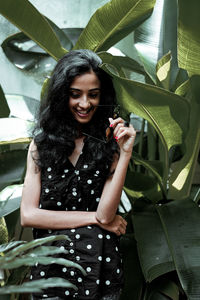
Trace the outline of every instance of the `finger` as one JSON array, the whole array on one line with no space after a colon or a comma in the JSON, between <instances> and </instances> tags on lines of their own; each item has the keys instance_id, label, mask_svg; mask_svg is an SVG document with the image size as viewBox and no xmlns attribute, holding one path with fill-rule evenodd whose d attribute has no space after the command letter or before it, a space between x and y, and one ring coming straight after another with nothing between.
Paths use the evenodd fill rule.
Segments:
<instances>
[{"instance_id":1,"label":"finger","mask_svg":"<svg viewBox=\"0 0 200 300\"><path fill-rule=\"evenodd\" d=\"M116 127L118 123L122 123L123 125L124 121L122 118L119 117L113 120L112 121L110 125L110 126L115 128Z\"/></svg>"}]
</instances>

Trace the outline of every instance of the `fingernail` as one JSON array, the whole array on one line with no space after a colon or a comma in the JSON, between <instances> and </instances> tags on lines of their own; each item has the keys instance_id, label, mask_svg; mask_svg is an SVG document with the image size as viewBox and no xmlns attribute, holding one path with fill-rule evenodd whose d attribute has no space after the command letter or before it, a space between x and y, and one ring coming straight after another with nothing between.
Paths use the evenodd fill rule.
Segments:
<instances>
[{"instance_id":1,"label":"fingernail","mask_svg":"<svg viewBox=\"0 0 200 300\"><path fill-rule=\"evenodd\" d=\"M113 127L113 124L110 124L110 127Z\"/></svg>"},{"instance_id":2,"label":"fingernail","mask_svg":"<svg viewBox=\"0 0 200 300\"><path fill-rule=\"evenodd\" d=\"M115 136L116 141L119 139L117 138L119 137Z\"/></svg>"}]
</instances>

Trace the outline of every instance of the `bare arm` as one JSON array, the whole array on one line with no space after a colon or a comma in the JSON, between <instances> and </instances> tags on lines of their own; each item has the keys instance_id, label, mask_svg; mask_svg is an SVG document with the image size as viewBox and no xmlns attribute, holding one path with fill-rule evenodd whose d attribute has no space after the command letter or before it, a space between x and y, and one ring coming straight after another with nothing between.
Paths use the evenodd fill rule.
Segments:
<instances>
[{"instance_id":1,"label":"bare arm","mask_svg":"<svg viewBox=\"0 0 200 300\"><path fill-rule=\"evenodd\" d=\"M119 144L120 148L120 156L118 162L115 158L112 168L115 169L114 175L106 181L100 201L96 213L96 217L99 222L103 224L108 224L112 222L115 218L116 212L120 201L122 190L124 183L126 175L128 165L132 154L132 150L135 138L135 131L131 125L128 127L124 127L124 121L120 118L114 120L110 120L114 128L114 134Z\"/></svg>"},{"instance_id":2,"label":"bare arm","mask_svg":"<svg viewBox=\"0 0 200 300\"><path fill-rule=\"evenodd\" d=\"M21 208L21 222L22 226L27 227L32 227L44 229L58 229L73 228L95 224L99 225L95 216L96 212L72 211L55 211L42 209L38 209L41 190L41 181L40 172L37 167L32 157L32 151L37 151L36 147L33 142L31 142L28 153L27 164L27 168L22 195Z\"/></svg>"}]
</instances>

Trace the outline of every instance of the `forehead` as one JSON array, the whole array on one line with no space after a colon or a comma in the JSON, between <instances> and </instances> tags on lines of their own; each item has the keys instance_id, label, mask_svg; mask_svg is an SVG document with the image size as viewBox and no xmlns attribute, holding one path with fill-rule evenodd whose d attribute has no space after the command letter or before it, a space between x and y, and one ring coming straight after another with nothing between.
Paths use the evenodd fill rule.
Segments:
<instances>
[{"instance_id":1,"label":"forehead","mask_svg":"<svg viewBox=\"0 0 200 300\"><path fill-rule=\"evenodd\" d=\"M70 86L70 88L87 88L89 89L100 88L100 82L98 78L94 72L92 71L90 72L88 72L75 77Z\"/></svg>"}]
</instances>

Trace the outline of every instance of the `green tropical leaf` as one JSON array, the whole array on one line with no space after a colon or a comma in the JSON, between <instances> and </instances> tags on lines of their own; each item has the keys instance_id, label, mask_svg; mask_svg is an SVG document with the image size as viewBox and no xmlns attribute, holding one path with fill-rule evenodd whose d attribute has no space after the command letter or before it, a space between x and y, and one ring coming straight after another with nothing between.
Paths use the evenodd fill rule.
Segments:
<instances>
[{"instance_id":1,"label":"green tropical leaf","mask_svg":"<svg viewBox=\"0 0 200 300\"><path fill-rule=\"evenodd\" d=\"M152 10L156 0L131 0L133 1L125 0L112 0L97 10L91 18L85 29L83 31L74 48L75 49L82 49L87 48L92 50L96 52L106 50L133 31L135 27L139 25L143 20L149 16Z\"/></svg>"},{"instance_id":2,"label":"green tropical leaf","mask_svg":"<svg viewBox=\"0 0 200 300\"><path fill-rule=\"evenodd\" d=\"M55 287L59 287L72 288L76 290L78 288L67 280L61 278L53 277L52 278L46 279L37 280L26 282L20 285L12 285L10 286L6 285L5 287L1 287L0 289L0 293L1 295L15 293L23 293L42 292L43 288L44 289Z\"/></svg>"},{"instance_id":3,"label":"green tropical leaf","mask_svg":"<svg viewBox=\"0 0 200 300\"><path fill-rule=\"evenodd\" d=\"M165 181L167 180L169 164L168 157L168 152L171 147L175 145L182 144L186 135L188 130L189 114L189 110L190 108L188 102L183 98L163 89L153 86L122 78L111 72L103 65L102 68L106 70L113 78L113 82L116 90L118 102L119 103L124 117L131 112L147 120L154 127L158 134L164 147L164 156L165 154L164 167L165 175L163 176ZM184 120L182 117L184 114Z\"/></svg>"},{"instance_id":4,"label":"green tropical leaf","mask_svg":"<svg viewBox=\"0 0 200 300\"><path fill-rule=\"evenodd\" d=\"M33 40L51 56L57 60L63 56L67 51L67 50L63 48L54 31L47 21L37 10L29 1L23 0L19 0L15 2L11 0L7 0L0 3L0 13Z\"/></svg>"},{"instance_id":5,"label":"green tropical leaf","mask_svg":"<svg viewBox=\"0 0 200 300\"><path fill-rule=\"evenodd\" d=\"M149 282L162 275L175 269L171 254L167 243L165 235L158 216L157 212L155 208L159 204L153 205L149 200L145 200L145 198L135 200L133 207L134 214L132 217L135 233L135 237L137 242L138 252L143 273L146 281Z\"/></svg>"},{"instance_id":6,"label":"green tropical leaf","mask_svg":"<svg viewBox=\"0 0 200 300\"><path fill-rule=\"evenodd\" d=\"M168 90L170 89L170 77L171 61L172 59L171 52L169 52L161 58L158 62L156 66L156 71L157 77L162 87Z\"/></svg>"},{"instance_id":7,"label":"green tropical leaf","mask_svg":"<svg viewBox=\"0 0 200 300\"><path fill-rule=\"evenodd\" d=\"M172 86L176 78L178 72L177 59L177 33L176 29L177 25L177 2L169 0L157 0L152 15L140 26L135 30L134 35L134 44L140 58L146 71L156 85L156 65L160 58L170 51L171 51L173 59L171 63L171 70L170 87Z\"/></svg>"},{"instance_id":8,"label":"green tropical leaf","mask_svg":"<svg viewBox=\"0 0 200 300\"><path fill-rule=\"evenodd\" d=\"M200 288L199 284L200 280L200 240L199 225L200 227L199 209L198 205L189 199L182 200L172 201L167 204L159 206L155 206L160 219L173 260L179 279L183 289L188 297L188 299L198 299L200 294Z\"/></svg>"},{"instance_id":9,"label":"green tropical leaf","mask_svg":"<svg viewBox=\"0 0 200 300\"><path fill-rule=\"evenodd\" d=\"M200 108L200 75L195 75L190 78L189 83L189 87L188 94L191 96L187 99L190 103L190 122L188 128L188 134L186 138L184 146L185 148L185 153L181 160L174 163L172 167L173 172L172 173L169 182L169 197L176 199L181 199L186 198L189 196L195 169L200 147L200 120L199 116ZM186 82L187 88L188 86L188 82Z\"/></svg>"},{"instance_id":10,"label":"green tropical leaf","mask_svg":"<svg viewBox=\"0 0 200 300\"><path fill-rule=\"evenodd\" d=\"M191 0L190 2L186 0L179 0L178 3L179 9L178 32L178 62L180 67L186 70L191 74L200 74L200 38L199 34L200 18L199 19L200 2L197 0Z\"/></svg>"},{"instance_id":11,"label":"green tropical leaf","mask_svg":"<svg viewBox=\"0 0 200 300\"><path fill-rule=\"evenodd\" d=\"M5 118L9 116L10 112L10 110L6 100L5 95L2 89L1 84L0 86L0 118Z\"/></svg>"},{"instance_id":12,"label":"green tropical leaf","mask_svg":"<svg viewBox=\"0 0 200 300\"><path fill-rule=\"evenodd\" d=\"M37 239L36 239L32 241L18 246L6 253L4 257L0 257L0 260L4 261L8 257L9 260L12 259L18 255L26 251L36 247L36 246L40 246L44 244L45 243L47 243L60 240L69 240L68 236L64 235L59 235L57 236L50 236L45 238Z\"/></svg>"}]
</instances>

